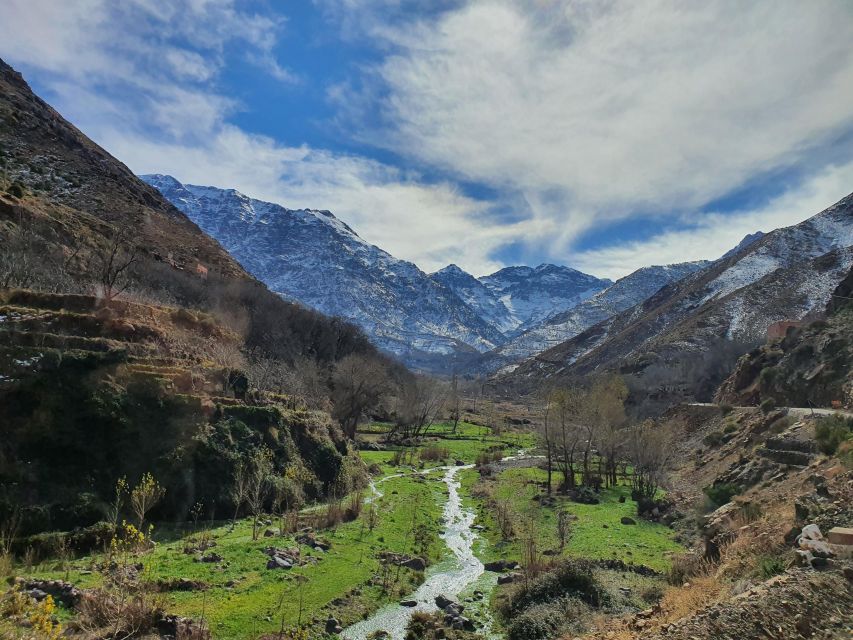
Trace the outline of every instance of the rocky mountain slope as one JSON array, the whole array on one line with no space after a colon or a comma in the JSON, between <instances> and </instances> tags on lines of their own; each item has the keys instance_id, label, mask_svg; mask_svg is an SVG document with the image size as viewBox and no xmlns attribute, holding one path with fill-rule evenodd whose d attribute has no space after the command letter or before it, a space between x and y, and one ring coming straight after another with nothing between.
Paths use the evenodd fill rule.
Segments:
<instances>
[{"instance_id":1,"label":"rocky mountain slope","mask_svg":"<svg viewBox=\"0 0 853 640\"><path fill-rule=\"evenodd\" d=\"M170 176L151 175L143 177L208 233L217 238L244 267L279 294L331 315L343 317L357 322L381 348L409 360L419 352L445 354L490 349L503 340L502 332L481 318L456 295L409 262L398 259L362 239L349 227L327 211L288 209L276 204L252 199L235 190L182 184Z\"/></svg>"},{"instance_id":2,"label":"rocky mountain slope","mask_svg":"<svg viewBox=\"0 0 853 640\"><path fill-rule=\"evenodd\" d=\"M507 267L479 280L491 291L509 311L517 323L514 333L518 333L551 317L562 310L569 309L610 285L612 281L605 279L600 279L567 267L548 264L542 264L536 267L519 266Z\"/></svg>"},{"instance_id":3,"label":"rocky mountain slope","mask_svg":"<svg viewBox=\"0 0 853 640\"><path fill-rule=\"evenodd\" d=\"M610 283L565 267L544 264L536 268L512 267L478 280L453 264L429 276L411 263L396 258L359 237L356 232L327 211L294 210L248 197L235 190L182 184L171 176L151 175L142 177L226 248L247 270L281 295L329 314L349 319L364 329L379 347L400 357L409 364L434 369L458 366L460 362L504 343L508 336L537 320L568 308Z\"/></svg>"},{"instance_id":4,"label":"rocky mountain slope","mask_svg":"<svg viewBox=\"0 0 853 640\"><path fill-rule=\"evenodd\" d=\"M730 255L660 290L645 301L593 326L571 339L529 360L505 378L505 382L532 385L551 377L589 374L596 371L615 370L641 377L654 370L655 385L681 385L686 375L703 376L701 368L732 346L746 350L742 345L763 343L769 325L774 322L822 313L834 289L846 276L853 262L853 199L851 195L802 223L773 231Z\"/></svg>"},{"instance_id":5,"label":"rocky mountain slope","mask_svg":"<svg viewBox=\"0 0 853 640\"><path fill-rule=\"evenodd\" d=\"M352 326L282 300L249 275L227 251L151 187L137 178L126 166L99 147L31 91L21 75L0 60L0 191L0 242L2 246L0 286L33 287L64 292L90 292L99 285L106 257L112 248L137 255L127 271L136 294L179 304L220 311L242 328L247 345L290 359L305 356L328 362L354 350L375 352L361 333Z\"/></svg>"},{"instance_id":6,"label":"rocky mountain slope","mask_svg":"<svg viewBox=\"0 0 853 640\"><path fill-rule=\"evenodd\" d=\"M680 279L710 264L707 260L669 265L644 267L620 279L610 286L578 304L535 325L484 356L480 365L485 371L495 371L504 366L511 366L533 355L544 351L571 338L594 325L645 300L664 286Z\"/></svg>"},{"instance_id":7,"label":"rocky mountain slope","mask_svg":"<svg viewBox=\"0 0 853 640\"><path fill-rule=\"evenodd\" d=\"M777 405L805 407L809 406L853 408L853 269L849 274L834 291L828 305L827 317L807 324L780 327L786 334L770 339L768 343L744 355L733 372L721 386L716 398L721 402L737 405L756 405L771 398Z\"/></svg>"}]
</instances>

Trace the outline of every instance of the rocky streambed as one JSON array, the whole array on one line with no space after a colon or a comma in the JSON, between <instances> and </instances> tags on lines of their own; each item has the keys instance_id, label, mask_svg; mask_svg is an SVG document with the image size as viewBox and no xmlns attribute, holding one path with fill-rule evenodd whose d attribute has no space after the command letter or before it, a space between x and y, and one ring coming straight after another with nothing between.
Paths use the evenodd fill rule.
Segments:
<instances>
[{"instance_id":1,"label":"rocky streambed","mask_svg":"<svg viewBox=\"0 0 853 640\"><path fill-rule=\"evenodd\" d=\"M441 536L450 552L447 558L429 569L425 580L416 591L401 601L406 604L393 604L385 606L369 618L345 629L340 635L347 640L365 640L378 631L384 631L391 640L403 640L406 628L414 611L437 612L440 604L450 602L475 584L482 592L494 585L491 581L480 580L484 572L484 564L474 555L473 546L477 535L472 527L475 517L473 510L463 507L459 491L460 485L457 475L461 469L472 469L472 465L444 467L443 481L448 488L448 498L443 509L445 529Z\"/></svg>"}]
</instances>

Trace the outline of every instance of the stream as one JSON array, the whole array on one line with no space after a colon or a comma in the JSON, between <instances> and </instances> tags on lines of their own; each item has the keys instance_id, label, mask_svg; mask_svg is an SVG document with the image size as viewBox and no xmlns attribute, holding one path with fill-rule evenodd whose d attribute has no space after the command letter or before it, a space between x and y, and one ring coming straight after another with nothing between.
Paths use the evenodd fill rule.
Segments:
<instances>
[{"instance_id":1,"label":"stream","mask_svg":"<svg viewBox=\"0 0 853 640\"><path fill-rule=\"evenodd\" d=\"M405 598L417 601L417 607L404 607L398 604L388 604L369 618L345 629L340 635L346 640L366 640L373 632L385 630L391 640L404 640L406 625L415 611L434 612L438 610L433 599L440 594L455 599L467 588L473 586L484 573L484 566L473 552L473 545L477 535L472 529L475 517L474 510L463 508L459 492L460 482L455 478L460 469L471 469L473 465L444 467L443 481L448 488L448 498L443 510L445 528L441 536L452 555L429 569L424 583L412 594ZM480 589L485 592L494 586L494 581L484 582ZM382 495L374 484L374 500Z\"/></svg>"}]
</instances>

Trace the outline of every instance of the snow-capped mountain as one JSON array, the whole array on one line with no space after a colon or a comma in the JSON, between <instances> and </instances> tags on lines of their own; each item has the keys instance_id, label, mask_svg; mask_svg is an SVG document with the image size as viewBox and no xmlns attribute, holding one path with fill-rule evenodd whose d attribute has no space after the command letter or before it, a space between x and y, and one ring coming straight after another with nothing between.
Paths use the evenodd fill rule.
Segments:
<instances>
[{"instance_id":1,"label":"snow-capped mountain","mask_svg":"<svg viewBox=\"0 0 853 640\"><path fill-rule=\"evenodd\" d=\"M351 320L365 329L378 346L409 361L425 354L469 353L491 349L505 339L502 332L484 320L454 293L410 263L396 258L359 237L351 228L327 211L288 209L279 205L250 198L235 190L182 184L170 176L148 175L141 178L158 190L205 231L216 239L250 272L279 294L329 314Z\"/></svg>"},{"instance_id":2,"label":"snow-capped mountain","mask_svg":"<svg viewBox=\"0 0 853 640\"><path fill-rule=\"evenodd\" d=\"M612 284L610 280L597 278L568 267L546 264L542 264L536 267L519 266L507 267L479 280L509 311L518 324L513 329L518 333L580 303Z\"/></svg>"},{"instance_id":3,"label":"snow-capped mountain","mask_svg":"<svg viewBox=\"0 0 853 640\"><path fill-rule=\"evenodd\" d=\"M251 198L235 190L182 184L173 177L157 174L141 176L205 231L216 239L251 273L281 295L329 314L346 318L363 328L377 345L416 367L438 369L459 366L478 353L491 350L528 326L563 311L609 285L610 280L602 280L569 268L552 265L507 268L479 280L453 264L431 275L363 240L355 231L328 211L288 209L280 205Z\"/></svg>"},{"instance_id":4,"label":"snow-capped mountain","mask_svg":"<svg viewBox=\"0 0 853 640\"><path fill-rule=\"evenodd\" d=\"M520 323L490 289L489 289L479 280L453 263L429 276L434 280L452 291L474 310L482 318L497 328L505 334L515 329Z\"/></svg>"},{"instance_id":5,"label":"snow-capped mountain","mask_svg":"<svg viewBox=\"0 0 853 640\"><path fill-rule=\"evenodd\" d=\"M618 280L612 285L565 311L551 317L527 330L485 355L482 361L484 369L493 371L505 365L518 362L557 345L575 336L592 326L647 299L664 286L677 281L709 265L710 261L697 261L668 265L644 267Z\"/></svg>"},{"instance_id":6,"label":"snow-capped mountain","mask_svg":"<svg viewBox=\"0 0 853 640\"><path fill-rule=\"evenodd\" d=\"M776 321L801 319L821 312L840 281L848 274L853 263L853 198L852 194L827 209L799 224L767 233L707 266L660 290L645 301L596 324L567 341L526 361L509 375L517 381L524 380L530 385L543 378L589 374L595 371L619 370L637 374L654 364L661 365L656 373L663 381L662 370L680 376L674 364L713 358L714 345L762 343L768 326Z\"/></svg>"}]
</instances>

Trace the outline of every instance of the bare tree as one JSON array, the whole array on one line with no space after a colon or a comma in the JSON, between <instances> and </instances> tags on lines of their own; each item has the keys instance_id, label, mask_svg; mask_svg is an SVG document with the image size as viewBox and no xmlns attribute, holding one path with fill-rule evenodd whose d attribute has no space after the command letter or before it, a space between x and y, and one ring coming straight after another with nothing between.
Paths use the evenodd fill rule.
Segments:
<instances>
[{"instance_id":1,"label":"bare tree","mask_svg":"<svg viewBox=\"0 0 853 640\"><path fill-rule=\"evenodd\" d=\"M376 407L388 389L388 380L384 367L377 359L358 354L352 354L339 361L335 367L332 378L332 415L340 424L346 435L354 440L358 423L365 411Z\"/></svg>"},{"instance_id":2,"label":"bare tree","mask_svg":"<svg viewBox=\"0 0 853 640\"><path fill-rule=\"evenodd\" d=\"M235 510L232 520L232 530L236 525L236 521L242 506L248 498L249 476L249 469L243 460L238 460L229 490L230 496L235 506Z\"/></svg>"},{"instance_id":3,"label":"bare tree","mask_svg":"<svg viewBox=\"0 0 853 640\"><path fill-rule=\"evenodd\" d=\"M403 431L404 435L408 437L420 437L425 434L434 421L444 403L447 393L447 388L444 383L434 378L426 376L417 376L403 386L399 398L397 424Z\"/></svg>"},{"instance_id":4,"label":"bare tree","mask_svg":"<svg viewBox=\"0 0 853 640\"><path fill-rule=\"evenodd\" d=\"M99 251L97 257L97 275L100 292L108 302L112 300L126 290L131 283L130 274L130 268L137 262L139 247L130 241L130 232L124 227L108 239L106 246Z\"/></svg>"},{"instance_id":5,"label":"bare tree","mask_svg":"<svg viewBox=\"0 0 853 640\"><path fill-rule=\"evenodd\" d=\"M665 480L668 469L672 461L675 449L672 445L673 438L672 427L668 424L659 424L650 419L627 428L626 448L627 456L633 467L632 486L632 491L637 499L653 500L658 490Z\"/></svg>"},{"instance_id":6,"label":"bare tree","mask_svg":"<svg viewBox=\"0 0 853 640\"><path fill-rule=\"evenodd\" d=\"M455 371L453 374L447 402L450 421L453 423L452 433L456 434L459 422L461 418L461 397L459 389L458 377Z\"/></svg>"}]
</instances>

